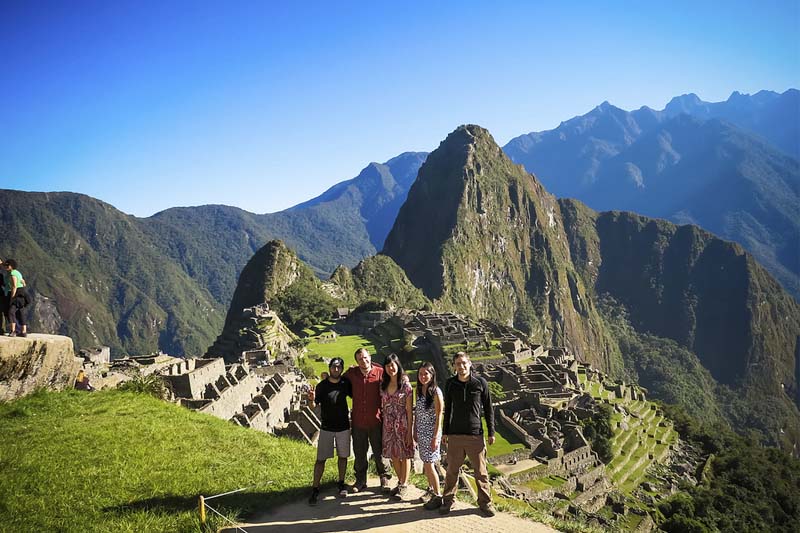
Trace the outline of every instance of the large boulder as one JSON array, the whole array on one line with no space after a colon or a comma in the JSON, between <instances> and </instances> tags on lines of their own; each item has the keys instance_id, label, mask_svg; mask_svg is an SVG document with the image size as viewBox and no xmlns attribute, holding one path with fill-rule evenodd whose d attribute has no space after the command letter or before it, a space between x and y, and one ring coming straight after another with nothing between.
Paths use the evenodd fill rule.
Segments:
<instances>
[{"instance_id":1,"label":"large boulder","mask_svg":"<svg viewBox=\"0 0 800 533\"><path fill-rule=\"evenodd\" d=\"M7 401L24 396L40 388L60 390L72 386L79 370L81 370L83 360L75 356L72 339L64 336L37 334L31 334L24 338L16 337L0 337L0 400Z\"/></svg>"}]
</instances>

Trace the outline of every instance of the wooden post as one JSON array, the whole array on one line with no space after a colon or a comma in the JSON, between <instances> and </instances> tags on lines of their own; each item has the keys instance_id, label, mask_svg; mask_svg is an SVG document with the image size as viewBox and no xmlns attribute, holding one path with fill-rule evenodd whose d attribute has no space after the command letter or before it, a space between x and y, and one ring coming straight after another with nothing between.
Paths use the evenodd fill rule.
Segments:
<instances>
[{"instance_id":1,"label":"wooden post","mask_svg":"<svg viewBox=\"0 0 800 533\"><path fill-rule=\"evenodd\" d=\"M199 505L200 521L202 526L205 526L206 522L206 514L205 501L203 495L199 496Z\"/></svg>"}]
</instances>

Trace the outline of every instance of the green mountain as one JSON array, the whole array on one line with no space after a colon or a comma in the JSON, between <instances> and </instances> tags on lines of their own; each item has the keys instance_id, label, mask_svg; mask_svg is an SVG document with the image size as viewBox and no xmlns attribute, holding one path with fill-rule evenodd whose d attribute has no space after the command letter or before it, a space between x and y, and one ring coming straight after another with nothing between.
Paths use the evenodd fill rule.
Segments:
<instances>
[{"instance_id":1,"label":"green mountain","mask_svg":"<svg viewBox=\"0 0 800 533\"><path fill-rule=\"evenodd\" d=\"M712 402L745 403L747 413L732 405L716 405L731 420L744 419L743 425L760 428L770 443L784 442L790 448L800 440L798 381L800 374L800 306L741 246L720 239L694 226L677 226L669 222L621 212L598 213L573 200L555 200L532 175L510 161L485 129L464 125L452 133L424 163L382 251L405 269L411 281L440 307L514 324L545 344L567 345L581 358L618 375L637 371L634 348L666 349L658 343L668 341L692 356L676 368L677 382L694 375L692 390L701 390L704 382L726 387ZM650 338L623 339L599 304L609 296L625 309L635 333ZM746 421L760 407L763 421ZM699 372L693 356L709 374Z\"/></svg>"},{"instance_id":2,"label":"green mountain","mask_svg":"<svg viewBox=\"0 0 800 533\"><path fill-rule=\"evenodd\" d=\"M332 275L330 281L341 290L337 291L343 300L354 307L368 300L383 300L398 307L413 309L418 309L429 307L431 303L418 288L411 283L406 274L392 259L387 256L378 254L364 259L351 270L341 265Z\"/></svg>"},{"instance_id":3,"label":"green mountain","mask_svg":"<svg viewBox=\"0 0 800 533\"><path fill-rule=\"evenodd\" d=\"M127 215L100 201L74 193L31 193L0 189L0 214L5 236L0 254L18 259L37 296L32 311L32 330L70 335L78 348L98 344L110 345L115 355L145 353L160 350L176 355L201 355L221 330L224 309L228 307L235 290L239 273L254 253L271 240L281 238L320 276L327 276L340 264L353 266L377 251L373 241L381 244L426 153L404 153L382 164L369 164L357 178L338 184L316 199L279 213L257 215L234 207L215 205L170 209L144 219Z\"/></svg>"},{"instance_id":4,"label":"green mountain","mask_svg":"<svg viewBox=\"0 0 800 533\"><path fill-rule=\"evenodd\" d=\"M613 313L623 312L632 329L612 328L630 375L668 401L678 401L701 419L716 409L736 430L758 429L768 442L790 449L800 440L800 344L800 306L759 263L738 244L726 242L693 225L682 226L625 212L596 212L574 200L559 200L574 263L594 298L611 298Z\"/></svg>"},{"instance_id":5,"label":"green mountain","mask_svg":"<svg viewBox=\"0 0 800 533\"><path fill-rule=\"evenodd\" d=\"M406 271L410 280L440 307L517 326L545 344L567 346L582 359L612 370L618 366L613 353L613 345L579 275L573 265L557 202L534 177L510 161L485 129L473 125L460 127L448 136L424 163L382 251Z\"/></svg>"},{"instance_id":6,"label":"green mountain","mask_svg":"<svg viewBox=\"0 0 800 533\"><path fill-rule=\"evenodd\" d=\"M72 337L78 347L100 344L110 345L114 353L149 353L160 349L173 354L200 355L223 323L223 308L207 291L160 251L160 243L141 227L140 221L119 211L107 204L83 195L68 193L25 193L14 191L0 191L0 223L4 232L3 255L17 259L35 297L31 330L63 334Z\"/></svg>"}]
</instances>

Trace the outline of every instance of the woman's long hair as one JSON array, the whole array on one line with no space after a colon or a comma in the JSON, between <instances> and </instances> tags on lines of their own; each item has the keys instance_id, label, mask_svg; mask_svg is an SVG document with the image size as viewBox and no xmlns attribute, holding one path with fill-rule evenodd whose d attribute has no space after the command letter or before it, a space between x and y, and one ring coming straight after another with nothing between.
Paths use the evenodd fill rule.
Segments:
<instances>
[{"instance_id":1,"label":"woman's long hair","mask_svg":"<svg viewBox=\"0 0 800 533\"><path fill-rule=\"evenodd\" d=\"M397 365L398 370L397 377L397 384L399 389L405 379L407 379L403 368L397 355L393 353L388 355L384 363L384 371L381 383L381 390L386 391L390 382L391 378L386 370L386 367L393 362Z\"/></svg>"},{"instance_id":2,"label":"woman's long hair","mask_svg":"<svg viewBox=\"0 0 800 533\"><path fill-rule=\"evenodd\" d=\"M418 398L423 396L423 385L419 379L419 370L425 369L430 374L431 378L427 388L427 392L424 394L425 400L425 408L430 408L434 401L434 397L437 386L435 367L429 362L424 362L419 368L417 376L417 396Z\"/></svg>"}]
</instances>

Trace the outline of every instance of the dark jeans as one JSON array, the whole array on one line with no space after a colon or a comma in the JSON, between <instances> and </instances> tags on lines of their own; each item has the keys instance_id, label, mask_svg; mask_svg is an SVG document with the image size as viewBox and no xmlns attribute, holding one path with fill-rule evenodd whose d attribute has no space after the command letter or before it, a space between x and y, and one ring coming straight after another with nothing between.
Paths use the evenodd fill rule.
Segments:
<instances>
[{"instance_id":1,"label":"dark jeans","mask_svg":"<svg viewBox=\"0 0 800 533\"><path fill-rule=\"evenodd\" d=\"M9 300L7 295L0 288L0 332L10 331L10 318L8 317L9 307ZM0 278L0 283L2 283L2 278Z\"/></svg>"},{"instance_id":2,"label":"dark jeans","mask_svg":"<svg viewBox=\"0 0 800 533\"><path fill-rule=\"evenodd\" d=\"M365 483L367 478L368 460L368 447L371 446L376 467L377 472L380 477L390 477L388 461L382 457L382 425L377 425L370 428L361 428L353 427L351 430L354 456L354 468L356 484Z\"/></svg>"},{"instance_id":3,"label":"dark jeans","mask_svg":"<svg viewBox=\"0 0 800 533\"><path fill-rule=\"evenodd\" d=\"M9 322L13 325L16 323L17 330L21 331L22 327L26 325L26 322L24 314L24 310L27 306L24 297L18 296L9 300L8 315Z\"/></svg>"}]
</instances>

